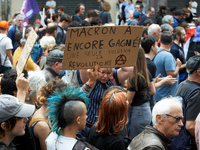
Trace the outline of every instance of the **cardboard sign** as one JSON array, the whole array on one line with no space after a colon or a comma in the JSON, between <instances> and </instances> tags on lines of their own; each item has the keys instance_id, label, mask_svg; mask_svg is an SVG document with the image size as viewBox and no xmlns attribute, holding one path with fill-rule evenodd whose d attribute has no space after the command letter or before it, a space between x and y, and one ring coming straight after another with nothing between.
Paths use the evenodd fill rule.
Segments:
<instances>
[{"instance_id":1,"label":"cardboard sign","mask_svg":"<svg viewBox=\"0 0 200 150\"><path fill-rule=\"evenodd\" d=\"M34 30L32 29L30 33L29 34L28 38L22 52L16 67L17 73L17 74L21 73L26 65L28 59L33 48L34 44L35 44L38 37L38 36Z\"/></svg>"},{"instance_id":2,"label":"cardboard sign","mask_svg":"<svg viewBox=\"0 0 200 150\"><path fill-rule=\"evenodd\" d=\"M70 28L68 29L64 55L62 66L63 66L63 70L75 70L93 68L97 63L100 68L122 67L127 66L135 66L136 62L137 55L140 44L143 28L144 27L124 26L102 26L98 27L74 28Z\"/></svg>"}]
</instances>

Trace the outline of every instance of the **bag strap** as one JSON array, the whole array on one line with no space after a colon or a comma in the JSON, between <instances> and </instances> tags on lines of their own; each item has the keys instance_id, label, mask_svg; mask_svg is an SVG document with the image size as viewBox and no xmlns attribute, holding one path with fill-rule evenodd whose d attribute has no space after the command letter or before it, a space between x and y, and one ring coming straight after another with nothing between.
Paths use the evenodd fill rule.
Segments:
<instances>
[{"instance_id":1,"label":"bag strap","mask_svg":"<svg viewBox=\"0 0 200 150\"><path fill-rule=\"evenodd\" d=\"M7 53L3 64L4 65L5 64L7 57ZM0 42L6 37L8 36L4 36L0 41Z\"/></svg>"},{"instance_id":2,"label":"bag strap","mask_svg":"<svg viewBox=\"0 0 200 150\"><path fill-rule=\"evenodd\" d=\"M162 50L161 50L158 52L157 53L153 58L152 60L153 62L155 58L160 52L164 51L168 52L168 51L164 49Z\"/></svg>"},{"instance_id":3,"label":"bag strap","mask_svg":"<svg viewBox=\"0 0 200 150\"><path fill-rule=\"evenodd\" d=\"M77 141L72 149L73 150L84 150L86 147L86 145L82 142L78 140Z\"/></svg>"}]
</instances>

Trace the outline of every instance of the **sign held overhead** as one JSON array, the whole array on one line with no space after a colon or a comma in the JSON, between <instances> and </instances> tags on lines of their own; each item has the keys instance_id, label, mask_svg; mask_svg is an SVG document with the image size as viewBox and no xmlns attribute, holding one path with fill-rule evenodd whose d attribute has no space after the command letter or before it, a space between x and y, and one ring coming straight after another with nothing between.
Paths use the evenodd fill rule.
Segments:
<instances>
[{"instance_id":1,"label":"sign held overhead","mask_svg":"<svg viewBox=\"0 0 200 150\"><path fill-rule=\"evenodd\" d=\"M30 33L29 34L28 38L22 52L16 67L17 74L22 73L23 70L26 65L28 59L30 55L34 45L35 44L38 37L38 36L34 30L32 29Z\"/></svg>"},{"instance_id":2,"label":"sign held overhead","mask_svg":"<svg viewBox=\"0 0 200 150\"><path fill-rule=\"evenodd\" d=\"M102 27L68 28L66 44L65 45L65 49L63 61L63 70L75 70L93 68L97 63L100 68L122 67L127 66L135 66L139 45L140 47L140 40L142 35L143 27L125 26L100 26Z\"/></svg>"}]
</instances>

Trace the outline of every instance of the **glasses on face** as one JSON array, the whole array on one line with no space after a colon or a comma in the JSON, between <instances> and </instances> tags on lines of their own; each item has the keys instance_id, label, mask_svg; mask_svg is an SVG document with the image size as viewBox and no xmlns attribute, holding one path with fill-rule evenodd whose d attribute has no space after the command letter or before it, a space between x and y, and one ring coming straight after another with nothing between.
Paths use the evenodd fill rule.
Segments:
<instances>
[{"instance_id":1,"label":"glasses on face","mask_svg":"<svg viewBox=\"0 0 200 150\"><path fill-rule=\"evenodd\" d=\"M176 124L177 123L181 121L183 122L184 118L185 117L175 117L171 115L167 114L164 115L169 116L175 119Z\"/></svg>"},{"instance_id":2,"label":"glasses on face","mask_svg":"<svg viewBox=\"0 0 200 150\"><path fill-rule=\"evenodd\" d=\"M112 72L106 72L102 70L97 70L104 76L106 74L108 75L106 76L111 76L112 74Z\"/></svg>"}]
</instances>

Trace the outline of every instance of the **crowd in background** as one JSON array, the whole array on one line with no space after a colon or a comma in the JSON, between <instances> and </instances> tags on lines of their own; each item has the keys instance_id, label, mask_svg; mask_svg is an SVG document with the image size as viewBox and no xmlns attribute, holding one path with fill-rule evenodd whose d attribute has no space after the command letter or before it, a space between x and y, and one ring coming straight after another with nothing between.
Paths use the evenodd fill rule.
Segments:
<instances>
[{"instance_id":1,"label":"crowd in background","mask_svg":"<svg viewBox=\"0 0 200 150\"><path fill-rule=\"evenodd\" d=\"M86 70L62 70L62 64L68 28L75 27L100 26L115 26L110 13L111 8L110 1L98 0L99 9L88 10L84 19L85 5L81 3L77 4L74 10L74 14L66 14L64 5L56 6L56 1L49 0L37 15L34 24L23 27L23 16L16 13L10 21L0 20L0 61L1 83L0 108L0 149L36 150L93 149L107 150L144 149L182 149L187 148L192 150L199 149L200 137L199 131L200 127L200 92L200 19L197 15L197 2L193 0L189 1L186 7L179 9L175 7L171 8L161 5L158 12L150 6L146 15L143 10L143 0L138 0L134 5L132 0L117 0L116 8L119 12L117 25L134 26L143 26L143 31L136 61L136 67L102 68L96 67ZM24 71L18 75L15 69L32 29L38 34L38 38L27 61Z\"/></svg>"}]
</instances>

